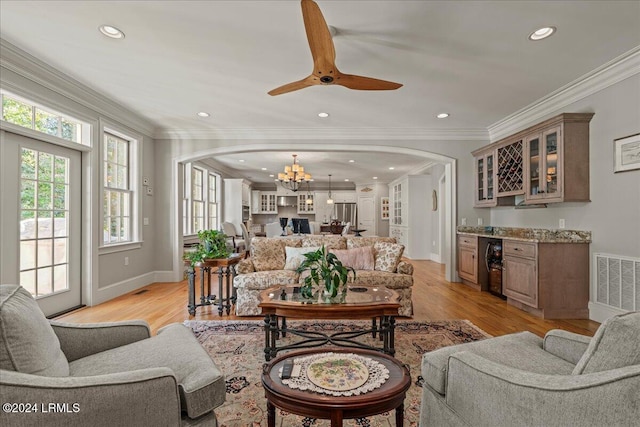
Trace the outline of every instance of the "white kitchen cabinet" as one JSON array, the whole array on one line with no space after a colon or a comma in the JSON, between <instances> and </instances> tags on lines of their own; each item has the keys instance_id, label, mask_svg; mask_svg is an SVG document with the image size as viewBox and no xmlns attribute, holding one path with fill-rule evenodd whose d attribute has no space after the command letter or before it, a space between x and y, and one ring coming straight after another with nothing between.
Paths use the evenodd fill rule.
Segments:
<instances>
[{"instance_id":1,"label":"white kitchen cabinet","mask_svg":"<svg viewBox=\"0 0 640 427\"><path fill-rule=\"evenodd\" d=\"M253 214L277 214L277 193L274 191L263 191L255 190L251 192L251 197L252 201L251 206L251 210Z\"/></svg>"},{"instance_id":2,"label":"white kitchen cabinet","mask_svg":"<svg viewBox=\"0 0 640 427\"><path fill-rule=\"evenodd\" d=\"M249 200L248 193L246 189L250 187L251 183L242 179L224 179L224 215L223 220L236 224L240 224L243 218L242 214L243 206L249 206Z\"/></svg>"},{"instance_id":3,"label":"white kitchen cabinet","mask_svg":"<svg viewBox=\"0 0 640 427\"><path fill-rule=\"evenodd\" d=\"M297 206L297 214L315 214L315 200L313 193L302 192L304 193L298 193L297 200L298 201ZM307 203L307 199L311 199L311 204Z\"/></svg>"},{"instance_id":4,"label":"white kitchen cabinet","mask_svg":"<svg viewBox=\"0 0 640 427\"><path fill-rule=\"evenodd\" d=\"M257 214L261 213L260 210L261 205L260 202L261 202L260 195L261 192L258 190L254 190L252 191L251 192L251 213L253 214Z\"/></svg>"},{"instance_id":5,"label":"white kitchen cabinet","mask_svg":"<svg viewBox=\"0 0 640 427\"><path fill-rule=\"evenodd\" d=\"M403 177L389 184L390 202L390 218L389 233L391 237L395 237L397 242L405 246L404 256L413 259L430 259L431 225L430 215L431 211L431 175L411 175Z\"/></svg>"},{"instance_id":6,"label":"white kitchen cabinet","mask_svg":"<svg viewBox=\"0 0 640 427\"><path fill-rule=\"evenodd\" d=\"M245 206L250 206L251 194L251 184L243 180L242 185L242 205Z\"/></svg>"},{"instance_id":7,"label":"white kitchen cabinet","mask_svg":"<svg viewBox=\"0 0 640 427\"><path fill-rule=\"evenodd\" d=\"M260 191L260 213L265 214L278 214L277 205L277 193L269 191Z\"/></svg>"}]
</instances>

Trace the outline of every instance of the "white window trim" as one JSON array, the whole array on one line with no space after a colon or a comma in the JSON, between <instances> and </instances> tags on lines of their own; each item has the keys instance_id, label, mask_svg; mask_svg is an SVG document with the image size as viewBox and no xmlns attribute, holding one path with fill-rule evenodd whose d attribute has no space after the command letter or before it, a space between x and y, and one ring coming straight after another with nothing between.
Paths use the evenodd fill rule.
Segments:
<instances>
[{"instance_id":1,"label":"white window trim","mask_svg":"<svg viewBox=\"0 0 640 427\"><path fill-rule=\"evenodd\" d=\"M143 139L142 135L123 126L101 118L99 121L99 137L100 141L99 150L100 203L100 210L99 223L100 235L99 254L105 254L131 250L141 248L143 243L142 229L141 225L142 205L142 194L141 190L142 174L142 149ZM130 141L129 178L130 181L129 190L132 194L131 209L131 241L106 244L103 239L104 209L104 173L104 136L105 132L110 133L116 136Z\"/></svg>"},{"instance_id":2,"label":"white window trim","mask_svg":"<svg viewBox=\"0 0 640 427\"><path fill-rule=\"evenodd\" d=\"M220 173L207 167L207 166L200 163L190 162L183 164L183 188L188 191L183 191L182 200L187 200L186 204L188 209L187 215L188 229L187 234L183 228L182 231L183 241L190 242L197 238L197 232L194 232L193 225L193 217L192 206L193 202L192 171L195 167L203 172L203 190L204 216L205 229L209 229L213 228L217 229L220 227L221 199L221 185L222 179ZM217 207L216 216L218 220L218 224L209 224L209 204L211 203L209 199L209 175L215 176L216 182L216 198L215 203ZM184 210L181 214L185 215Z\"/></svg>"},{"instance_id":3,"label":"white window trim","mask_svg":"<svg viewBox=\"0 0 640 427\"><path fill-rule=\"evenodd\" d=\"M56 109L28 98L3 89L0 92L0 125L7 130L33 138L74 149L82 151L88 151L92 145L91 133L92 127L89 123L74 116L69 114L63 113ZM32 107L32 115L35 116L35 112L34 107L55 115L61 118L81 124L80 141L77 142L65 139L58 135L53 135L30 128L18 125L4 120L3 99L5 95L11 98L24 103ZM35 123L35 117L32 117L33 123Z\"/></svg>"}]
</instances>

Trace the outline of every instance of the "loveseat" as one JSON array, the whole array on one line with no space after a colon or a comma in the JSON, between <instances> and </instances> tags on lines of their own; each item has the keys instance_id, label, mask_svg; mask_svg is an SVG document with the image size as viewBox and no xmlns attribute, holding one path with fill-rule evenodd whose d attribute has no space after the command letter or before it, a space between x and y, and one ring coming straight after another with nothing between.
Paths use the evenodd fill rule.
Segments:
<instances>
[{"instance_id":1,"label":"loveseat","mask_svg":"<svg viewBox=\"0 0 640 427\"><path fill-rule=\"evenodd\" d=\"M360 261L356 261L356 277L354 284L361 286L384 286L398 292L400 305L399 316L412 316L412 305L413 265L401 259L404 246L396 244L395 238L383 237L365 237L324 235L306 235L299 238L292 237L284 238L253 238L250 244L250 257L241 261L237 267L237 276L233 279L237 295L236 306L236 316L256 316L261 314L259 295L262 290L281 284L296 284L304 282L304 273L298 274L295 270L296 264L291 262L293 256L287 257L287 253L291 254L295 252L299 260L302 253L312 251L324 245L326 249L337 254L346 266L350 266L348 260L354 252ZM371 256L370 262L359 262ZM300 248L296 251L291 249Z\"/></svg>"},{"instance_id":2,"label":"loveseat","mask_svg":"<svg viewBox=\"0 0 640 427\"><path fill-rule=\"evenodd\" d=\"M423 385L420 426L563 426L637 426L640 419L640 311L609 318L600 327L593 338L561 330L550 330L543 339L529 332L515 333L485 340L442 348L425 354L422 360Z\"/></svg>"}]
</instances>

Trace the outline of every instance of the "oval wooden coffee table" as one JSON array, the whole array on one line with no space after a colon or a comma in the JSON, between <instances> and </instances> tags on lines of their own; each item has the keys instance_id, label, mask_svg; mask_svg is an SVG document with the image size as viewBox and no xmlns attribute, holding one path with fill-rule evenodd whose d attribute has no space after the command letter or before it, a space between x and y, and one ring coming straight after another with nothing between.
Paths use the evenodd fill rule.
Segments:
<instances>
[{"instance_id":1,"label":"oval wooden coffee table","mask_svg":"<svg viewBox=\"0 0 640 427\"><path fill-rule=\"evenodd\" d=\"M395 409L396 426L402 427L404 415L404 400L411 383L411 378L407 366L391 356L367 349L325 348L292 352L279 356L270 363L264 365L262 381L267 401L268 427L276 427L275 408L277 407L288 412L312 418L331 419L331 427L341 427L344 419L360 418L375 415ZM279 371L286 360L306 356L328 352L335 353L351 353L370 358L382 363L389 371L389 378L379 388L363 394L351 396L335 396L291 388L283 384L279 376Z\"/></svg>"}]
</instances>

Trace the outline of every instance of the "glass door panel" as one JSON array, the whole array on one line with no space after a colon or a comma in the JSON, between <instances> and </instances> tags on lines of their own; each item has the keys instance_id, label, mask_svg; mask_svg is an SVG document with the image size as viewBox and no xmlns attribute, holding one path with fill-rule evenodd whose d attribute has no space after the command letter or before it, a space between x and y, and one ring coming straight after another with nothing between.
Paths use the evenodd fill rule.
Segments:
<instances>
[{"instance_id":1,"label":"glass door panel","mask_svg":"<svg viewBox=\"0 0 640 427\"><path fill-rule=\"evenodd\" d=\"M479 158L477 161L477 181L478 189L477 187L478 195L478 201L482 201L485 200L484 184L485 184L484 158Z\"/></svg>"},{"instance_id":2,"label":"glass door panel","mask_svg":"<svg viewBox=\"0 0 640 427\"><path fill-rule=\"evenodd\" d=\"M81 193L80 152L7 132L3 134L4 151L0 160L5 194L18 193L20 197L3 197L1 228L3 255L0 261L1 281L5 283L19 283L35 297L44 313L50 315L81 305L81 274L80 265L82 257L80 252L81 214L80 201Z\"/></svg>"},{"instance_id":3,"label":"glass door panel","mask_svg":"<svg viewBox=\"0 0 640 427\"><path fill-rule=\"evenodd\" d=\"M494 159L493 155L487 155L486 160L486 200L493 200L494 196L494 182L493 178L494 172L494 164L493 159Z\"/></svg>"},{"instance_id":4,"label":"glass door panel","mask_svg":"<svg viewBox=\"0 0 640 427\"><path fill-rule=\"evenodd\" d=\"M529 195L535 195L544 190L541 186L540 177L540 169L542 166L540 163L540 137L536 137L529 140L527 145L529 152Z\"/></svg>"},{"instance_id":5,"label":"glass door panel","mask_svg":"<svg viewBox=\"0 0 640 427\"><path fill-rule=\"evenodd\" d=\"M558 132L556 130L545 134L545 154L546 186L546 194L554 194L558 192L559 184L558 155L559 157L558 148Z\"/></svg>"}]
</instances>

